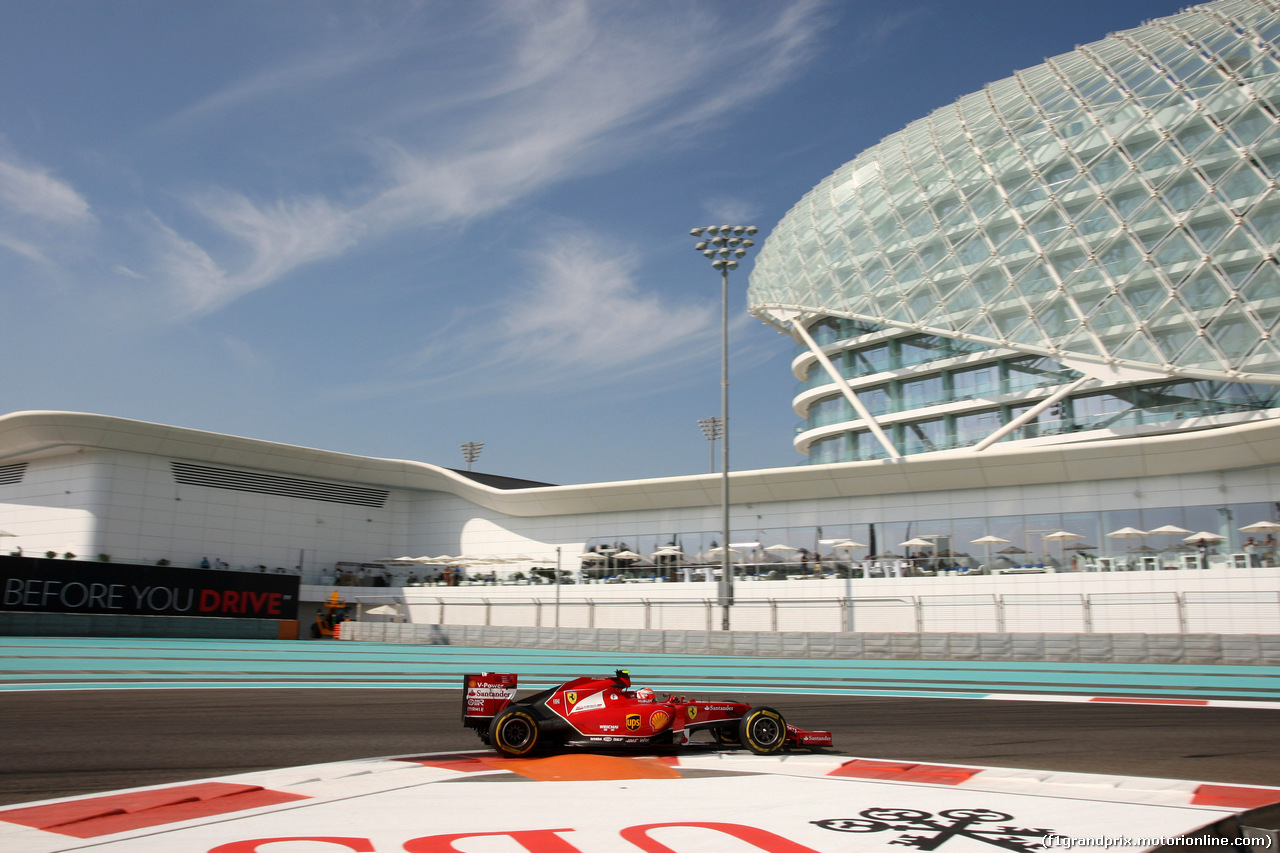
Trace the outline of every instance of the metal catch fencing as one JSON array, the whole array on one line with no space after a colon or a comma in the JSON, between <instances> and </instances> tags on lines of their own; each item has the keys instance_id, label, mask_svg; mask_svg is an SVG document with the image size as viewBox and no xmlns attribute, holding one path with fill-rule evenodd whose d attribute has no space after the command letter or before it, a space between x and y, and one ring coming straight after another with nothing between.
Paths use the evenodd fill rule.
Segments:
<instances>
[{"instance_id":1,"label":"metal catch fencing","mask_svg":"<svg viewBox=\"0 0 1280 853\"><path fill-rule=\"evenodd\" d=\"M1111 633L1280 634L1280 592L1200 592L1061 594L939 595L795 599L785 598L738 599L731 607L730 631L878 632ZM717 599L671 599L555 600L539 598L415 597L408 605L410 620L416 623L468 626L612 628L715 631L721 627L723 608Z\"/></svg>"}]
</instances>

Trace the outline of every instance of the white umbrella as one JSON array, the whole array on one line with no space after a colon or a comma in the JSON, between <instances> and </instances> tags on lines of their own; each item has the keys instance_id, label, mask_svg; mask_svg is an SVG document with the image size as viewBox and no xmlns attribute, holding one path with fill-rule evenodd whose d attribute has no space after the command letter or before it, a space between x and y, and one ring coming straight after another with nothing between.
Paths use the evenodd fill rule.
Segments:
<instances>
[{"instance_id":1,"label":"white umbrella","mask_svg":"<svg viewBox=\"0 0 1280 853\"><path fill-rule=\"evenodd\" d=\"M1193 531L1171 524L1159 527L1149 531L1149 535L1182 535L1189 534Z\"/></svg>"},{"instance_id":2,"label":"white umbrella","mask_svg":"<svg viewBox=\"0 0 1280 853\"><path fill-rule=\"evenodd\" d=\"M1011 544L1010 540L994 535L989 534L974 540L971 540L970 544L979 544L985 546L986 556L986 564L989 568L992 562L991 555L991 548L993 545L1006 544Z\"/></svg>"},{"instance_id":3,"label":"white umbrella","mask_svg":"<svg viewBox=\"0 0 1280 853\"><path fill-rule=\"evenodd\" d=\"M784 544L776 544L774 545L768 546L763 549L768 552L774 552L778 553L785 552L798 552L800 549Z\"/></svg>"},{"instance_id":4,"label":"white umbrella","mask_svg":"<svg viewBox=\"0 0 1280 853\"><path fill-rule=\"evenodd\" d=\"M719 555L723 553L724 549L718 546L708 550L706 553ZM729 551L730 554L739 554L740 552L734 549L730 548Z\"/></svg>"},{"instance_id":5,"label":"white umbrella","mask_svg":"<svg viewBox=\"0 0 1280 853\"><path fill-rule=\"evenodd\" d=\"M1195 543L1204 543L1212 541L1221 541L1227 538L1219 534L1206 531L1201 531L1186 537L1183 541Z\"/></svg>"},{"instance_id":6,"label":"white umbrella","mask_svg":"<svg viewBox=\"0 0 1280 853\"><path fill-rule=\"evenodd\" d=\"M935 542L918 538L912 538L900 543L899 542L899 547L931 547L935 546Z\"/></svg>"},{"instance_id":7,"label":"white umbrella","mask_svg":"<svg viewBox=\"0 0 1280 853\"><path fill-rule=\"evenodd\" d=\"M668 546L660 549L654 552L649 556L653 557L683 556L683 551L678 548Z\"/></svg>"},{"instance_id":8,"label":"white umbrella","mask_svg":"<svg viewBox=\"0 0 1280 853\"><path fill-rule=\"evenodd\" d=\"M1132 527L1125 527L1118 530L1110 532L1104 535L1110 538L1145 538L1149 533Z\"/></svg>"},{"instance_id":9,"label":"white umbrella","mask_svg":"<svg viewBox=\"0 0 1280 853\"><path fill-rule=\"evenodd\" d=\"M1065 564L1065 543L1068 541L1084 539L1082 535L1063 530L1058 531L1045 535L1041 538L1046 541L1056 541L1062 543L1061 558Z\"/></svg>"},{"instance_id":10,"label":"white umbrella","mask_svg":"<svg viewBox=\"0 0 1280 853\"><path fill-rule=\"evenodd\" d=\"M606 555L595 552L587 552L580 555L580 559L585 562L596 562L606 560Z\"/></svg>"},{"instance_id":11,"label":"white umbrella","mask_svg":"<svg viewBox=\"0 0 1280 853\"><path fill-rule=\"evenodd\" d=\"M616 560L632 560L643 559L643 556L630 550L622 551L613 554L612 558Z\"/></svg>"},{"instance_id":12,"label":"white umbrella","mask_svg":"<svg viewBox=\"0 0 1280 853\"><path fill-rule=\"evenodd\" d=\"M1274 533L1280 530L1280 523L1267 520L1262 520L1239 528L1240 531L1251 533Z\"/></svg>"},{"instance_id":13,"label":"white umbrella","mask_svg":"<svg viewBox=\"0 0 1280 853\"><path fill-rule=\"evenodd\" d=\"M832 550L852 550L869 547L867 545L850 540L846 540L832 546Z\"/></svg>"},{"instance_id":14,"label":"white umbrella","mask_svg":"<svg viewBox=\"0 0 1280 853\"><path fill-rule=\"evenodd\" d=\"M364 612L370 615L387 615L398 616L400 613L399 606L395 604L385 604L370 609Z\"/></svg>"}]
</instances>

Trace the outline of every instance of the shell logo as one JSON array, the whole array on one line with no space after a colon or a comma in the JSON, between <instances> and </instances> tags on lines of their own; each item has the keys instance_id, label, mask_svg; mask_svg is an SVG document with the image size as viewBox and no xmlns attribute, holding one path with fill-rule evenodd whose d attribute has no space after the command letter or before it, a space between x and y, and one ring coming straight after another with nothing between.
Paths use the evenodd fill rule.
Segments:
<instances>
[{"instance_id":1,"label":"shell logo","mask_svg":"<svg viewBox=\"0 0 1280 853\"><path fill-rule=\"evenodd\" d=\"M650 719L650 726L655 732L664 729L670 721L670 716L667 711L660 710L653 713Z\"/></svg>"}]
</instances>

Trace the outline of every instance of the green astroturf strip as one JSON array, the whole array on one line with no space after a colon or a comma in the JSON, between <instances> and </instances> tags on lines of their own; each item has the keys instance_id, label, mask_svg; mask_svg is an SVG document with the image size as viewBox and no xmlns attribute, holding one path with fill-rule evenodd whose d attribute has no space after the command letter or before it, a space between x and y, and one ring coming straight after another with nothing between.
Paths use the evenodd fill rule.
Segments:
<instances>
[{"instance_id":1,"label":"green astroturf strip","mask_svg":"<svg viewBox=\"0 0 1280 853\"><path fill-rule=\"evenodd\" d=\"M200 640L0 637L0 689L53 688L60 684L156 685L160 681L177 686L245 684L254 686L315 684L319 686L457 686L461 674L479 671L518 671L523 687L546 686L580 674L599 674L621 665L631 670L638 682L677 692L815 692L851 695L981 695L992 692L1121 693L1158 696L1269 698L1280 695L1280 666L1206 666L992 661L850 660L736 657L719 655L668 655L360 643L253 640Z\"/></svg>"}]
</instances>

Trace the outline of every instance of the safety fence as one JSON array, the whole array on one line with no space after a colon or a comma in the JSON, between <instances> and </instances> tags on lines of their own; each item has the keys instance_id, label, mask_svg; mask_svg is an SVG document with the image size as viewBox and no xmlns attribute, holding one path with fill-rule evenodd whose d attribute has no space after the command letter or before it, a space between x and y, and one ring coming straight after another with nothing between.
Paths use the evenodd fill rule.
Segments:
<instances>
[{"instance_id":1,"label":"safety fence","mask_svg":"<svg viewBox=\"0 0 1280 853\"><path fill-rule=\"evenodd\" d=\"M1280 591L1192 591L1071 594L924 595L885 597L778 598L738 599L728 608L730 631L773 631L919 633L954 632L1035 633L1280 634ZM720 630L726 608L716 599L578 599L412 596L404 607L410 622L433 625L644 629L659 630Z\"/></svg>"}]
</instances>

